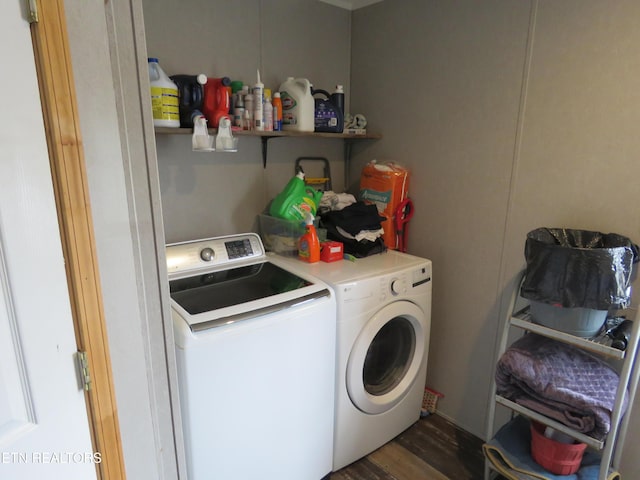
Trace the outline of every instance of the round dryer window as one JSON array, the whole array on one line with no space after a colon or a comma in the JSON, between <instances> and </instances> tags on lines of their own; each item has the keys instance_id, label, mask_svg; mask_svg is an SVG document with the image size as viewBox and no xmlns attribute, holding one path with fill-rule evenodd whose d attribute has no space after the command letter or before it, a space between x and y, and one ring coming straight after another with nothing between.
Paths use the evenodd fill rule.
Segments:
<instances>
[{"instance_id":1,"label":"round dryer window","mask_svg":"<svg viewBox=\"0 0 640 480\"><path fill-rule=\"evenodd\" d=\"M372 414L379 414L393 407L404 397L413 384L422 364L425 350L425 315L413 302L399 301L390 304L381 310L369 320L355 342L350 355L347 367L347 389L350 397L355 406L364 412Z\"/></svg>"}]
</instances>

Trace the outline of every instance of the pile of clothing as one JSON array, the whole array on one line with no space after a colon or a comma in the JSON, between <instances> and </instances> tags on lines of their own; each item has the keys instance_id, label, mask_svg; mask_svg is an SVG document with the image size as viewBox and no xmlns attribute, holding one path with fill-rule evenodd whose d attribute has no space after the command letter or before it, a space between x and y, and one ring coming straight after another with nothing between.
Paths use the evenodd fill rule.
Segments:
<instances>
[{"instance_id":1,"label":"pile of clothing","mask_svg":"<svg viewBox=\"0 0 640 480\"><path fill-rule=\"evenodd\" d=\"M382 236L384 231L380 223L386 219L379 214L377 207L373 204L367 204L361 201L357 201L353 195L346 193L337 193L328 191L323 194L318 211L320 218L320 226L326 229L328 239L343 243L345 253L360 258L385 251L386 249Z\"/></svg>"}]
</instances>

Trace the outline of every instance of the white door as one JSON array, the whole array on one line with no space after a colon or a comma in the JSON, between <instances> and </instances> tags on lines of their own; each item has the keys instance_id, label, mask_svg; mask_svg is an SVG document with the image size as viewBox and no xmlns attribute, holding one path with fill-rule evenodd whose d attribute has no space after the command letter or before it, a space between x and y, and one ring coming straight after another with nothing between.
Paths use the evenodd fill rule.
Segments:
<instances>
[{"instance_id":1,"label":"white door","mask_svg":"<svg viewBox=\"0 0 640 480\"><path fill-rule=\"evenodd\" d=\"M56 213L29 26L22 11L22 0L3 2L0 18L0 60L3 66L0 78L0 479L88 480L97 478L94 462L100 461L100 454L92 451L84 394L78 385L75 364L76 346Z\"/></svg>"}]
</instances>

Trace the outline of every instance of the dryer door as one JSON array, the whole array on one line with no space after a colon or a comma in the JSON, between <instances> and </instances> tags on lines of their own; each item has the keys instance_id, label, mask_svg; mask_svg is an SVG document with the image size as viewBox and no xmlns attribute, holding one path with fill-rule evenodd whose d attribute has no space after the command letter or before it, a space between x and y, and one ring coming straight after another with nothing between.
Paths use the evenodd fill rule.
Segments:
<instances>
[{"instance_id":1,"label":"dryer door","mask_svg":"<svg viewBox=\"0 0 640 480\"><path fill-rule=\"evenodd\" d=\"M374 315L367 323L354 344L347 366L347 389L350 397L355 406L365 413L378 414L385 412L400 402L415 382L424 358L426 337L426 319L424 313L414 304L408 301L398 301L388 305Z\"/></svg>"}]
</instances>

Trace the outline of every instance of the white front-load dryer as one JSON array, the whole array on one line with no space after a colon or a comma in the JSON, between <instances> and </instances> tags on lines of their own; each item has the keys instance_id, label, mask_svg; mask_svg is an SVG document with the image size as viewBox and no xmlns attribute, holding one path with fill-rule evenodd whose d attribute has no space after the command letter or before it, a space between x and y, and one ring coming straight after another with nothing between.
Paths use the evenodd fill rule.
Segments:
<instances>
[{"instance_id":1,"label":"white front-load dryer","mask_svg":"<svg viewBox=\"0 0 640 480\"><path fill-rule=\"evenodd\" d=\"M432 266L429 260L394 251L384 253L352 261L323 262L307 265L308 272L331 286L335 292L337 303L336 382L333 472L359 459L383 445L408 428L419 419L425 384L430 330L432 279Z\"/></svg>"}]
</instances>

